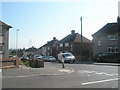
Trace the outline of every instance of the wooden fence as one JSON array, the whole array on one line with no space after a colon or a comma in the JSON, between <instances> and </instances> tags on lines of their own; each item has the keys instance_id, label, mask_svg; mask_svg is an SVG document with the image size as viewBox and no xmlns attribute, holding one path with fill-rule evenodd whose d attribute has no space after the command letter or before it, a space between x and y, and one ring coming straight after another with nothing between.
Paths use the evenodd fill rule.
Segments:
<instances>
[{"instance_id":1,"label":"wooden fence","mask_svg":"<svg viewBox=\"0 0 120 90\"><path fill-rule=\"evenodd\" d=\"M18 68L19 66L19 58L8 58L4 59L0 59L0 68L9 68L13 67Z\"/></svg>"}]
</instances>

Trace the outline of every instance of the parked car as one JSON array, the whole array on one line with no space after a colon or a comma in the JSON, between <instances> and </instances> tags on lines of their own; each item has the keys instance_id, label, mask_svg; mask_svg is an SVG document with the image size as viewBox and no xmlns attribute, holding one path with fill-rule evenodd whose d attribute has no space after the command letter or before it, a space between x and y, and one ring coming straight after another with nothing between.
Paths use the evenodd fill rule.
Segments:
<instances>
[{"instance_id":1,"label":"parked car","mask_svg":"<svg viewBox=\"0 0 120 90\"><path fill-rule=\"evenodd\" d=\"M54 62L56 61L56 58L52 56L47 56L45 59L45 61L49 61Z\"/></svg>"},{"instance_id":2,"label":"parked car","mask_svg":"<svg viewBox=\"0 0 120 90\"><path fill-rule=\"evenodd\" d=\"M22 56L20 59L23 61L28 60L30 58L26 56Z\"/></svg>"},{"instance_id":3,"label":"parked car","mask_svg":"<svg viewBox=\"0 0 120 90\"><path fill-rule=\"evenodd\" d=\"M63 58L64 60L64 62L74 63L75 61L75 56L71 53L62 53L58 54L58 61L61 62L62 62Z\"/></svg>"},{"instance_id":4,"label":"parked car","mask_svg":"<svg viewBox=\"0 0 120 90\"><path fill-rule=\"evenodd\" d=\"M46 56L40 56L36 58L39 59L45 60L46 58Z\"/></svg>"}]
</instances>

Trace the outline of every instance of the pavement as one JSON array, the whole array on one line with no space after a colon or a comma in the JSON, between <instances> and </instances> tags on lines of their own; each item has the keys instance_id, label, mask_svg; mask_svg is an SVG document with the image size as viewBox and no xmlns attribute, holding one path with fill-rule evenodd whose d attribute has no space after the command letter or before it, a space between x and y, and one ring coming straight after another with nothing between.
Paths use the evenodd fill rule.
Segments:
<instances>
[{"instance_id":1,"label":"pavement","mask_svg":"<svg viewBox=\"0 0 120 90\"><path fill-rule=\"evenodd\" d=\"M100 65L113 66L120 66L120 63L111 63L99 62L88 61L85 61L81 62L75 62L75 64L89 64L96 65Z\"/></svg>"},{"instance_id":2,"label":"pavement","mask_svg":"<svg viewBox=\"0 0 120 90\"><path fill-rule=\"evenodd\" d=\"M58 67L49 66L47 63L44 68L34 68L28 67L24 65L20 65L20 67L19 68L15 68L3 69L2 72L2 78L17 78L24 77L39 76L49 76L47 75L53 76L57 76L67 74L73 73L74 71L74 69L66 67L64 68L61 67L61 65L56 66Z\"/></svg>"},{"instance_id":3,"label":"pavement","mask_svg":"<svg viewBox=\"0 0 120 90\"><path fill-rule=\"evenodd\" d=\"M53 66L46 63L45 62L44 68L34 68L28 67L24 65L20 65L19 68L12 68L6 69L2 69L2 78L15 78L24 77L39 76L46 76L51 75L49 76L53 75L51 76L57 76L61 75L68 74L75 72L76 71L72 68L67 67L63 68L62 68L61 64L57 64L57 66L54 66L53 64ZM120 64L118 63L102 63L88 62L82 62L78 64L85 64L99 65L114 66L120 66ZM79 63L75 63L77 64Z\"/></svg>"}]
</instances>

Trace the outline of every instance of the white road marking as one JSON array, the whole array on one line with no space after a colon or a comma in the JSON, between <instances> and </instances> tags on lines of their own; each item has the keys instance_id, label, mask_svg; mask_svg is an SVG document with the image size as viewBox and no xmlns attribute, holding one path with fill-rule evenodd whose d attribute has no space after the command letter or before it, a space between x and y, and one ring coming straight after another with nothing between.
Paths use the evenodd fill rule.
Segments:
<instances>
[{"instance_id":1,"label":"white road marking","mask_svg":"<svg viewBox=\"0 0 120 90\"><path fill-rule=\"evenodd\" d=\"M112 73L111 74L103 72L92 71L84 70L79 70L78 72L82 73L95 74L103 75L112 76L118 76L118 74Z\"/></svg>"},{"instance_id":2,"label":"white road marking","mask_svg":"<svg viewBox=\"0 0 120 90\"><path fill-rule=\"evenodd\" d=\"M75 71L73 70L65 69L61 69L58 71L63 72L71 73Z\"/></svg>"},{"instance_id":3,"label":"white road marking","mask_svg":"<svg viewBox=\"0 0 120 90\"><path fill-rule=\"evenodd\" d=\"M0 74L2 71L2 69L0 69Z\"/></svg>"},{"instance_id":4,"label":"white road marking","mask_svg":"<svg viewBox=\"0 0 120 90\"><path fill-rule=\"evenodd\" d=\"M89 82L82 83L82 85L86 85L91 84L99 83L111 81L119 80L120 78L116 78L114 79L110 79L97 81Z\"/></svg>"}]
</instances>

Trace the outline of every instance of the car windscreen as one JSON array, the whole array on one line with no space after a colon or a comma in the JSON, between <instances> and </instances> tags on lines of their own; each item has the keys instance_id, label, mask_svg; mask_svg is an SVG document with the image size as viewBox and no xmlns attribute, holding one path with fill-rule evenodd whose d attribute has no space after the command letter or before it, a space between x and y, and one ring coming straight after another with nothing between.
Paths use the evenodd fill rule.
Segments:
<instances>
[{"instance_id":1,"label":"car windscreen","mask_svg":"<svg viewBox=\"0 0 120 90\"><path fill-rule=\"evenodd\" d=\"M71 54L63 54L66 56L74 56Z\"/></svg>"}]
</instances>

